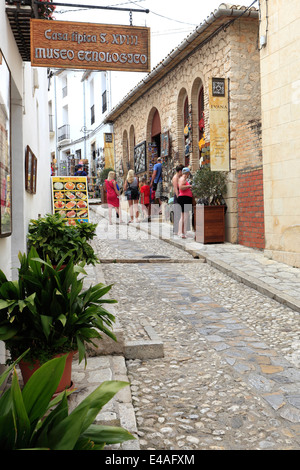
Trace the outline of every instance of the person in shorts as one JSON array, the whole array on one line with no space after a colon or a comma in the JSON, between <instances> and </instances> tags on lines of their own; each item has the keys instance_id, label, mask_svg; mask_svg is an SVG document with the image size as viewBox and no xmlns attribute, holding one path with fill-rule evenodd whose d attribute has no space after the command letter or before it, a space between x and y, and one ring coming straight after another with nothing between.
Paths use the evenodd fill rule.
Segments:
<instances>
[{"instance_id":1,"label":"person in shorts","mask_svg":"<svg viewBox=\"0 0 300 470\"><path fill-rule=\"evenodd\" d=\"M179 228L178 235L182 238L186 238L186 228L188 223L188 219L192 210L192 202L193 200L192 187L188 181L187 181L190 175L190 171L188 167L184 167L182 170L182 175L179 179L178 185L179 189L178 203L181 208L181 217L179 223Z\"/></svg>"},{"instance_id":2,"label":"person in shorts","mask_svg":"<svg viewBox=\"0 0 300 470\"><path fill-rule=\"evenodd\" d=\"M155 192L155 195L159 202L159 206L161 207L162 201L161 203L161 198L163 190L162 168L162 162L161 157L157 158L157 163L155 164L153 168L153 172L152 176L151 183L150 185Z\"/></svg>"}]
</instances>

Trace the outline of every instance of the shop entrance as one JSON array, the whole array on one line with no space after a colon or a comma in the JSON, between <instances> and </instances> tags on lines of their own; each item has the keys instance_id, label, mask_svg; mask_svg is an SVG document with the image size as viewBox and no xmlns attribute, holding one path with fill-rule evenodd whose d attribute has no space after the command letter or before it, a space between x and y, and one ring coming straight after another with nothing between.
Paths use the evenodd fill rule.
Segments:
<instances>
[{"instance_id":1,"label":"shop entrance","mask_svg":"<svg viewBox=\"0 0 300 470\"><path fill-rule=\"evenodd\" d=\"M161 124L160 117L158 111L159 110L156 110L153 116L151 131L151 143L149 147L149 179L151 179L153 171L153 168L157 161L157 158L160 156L161 152Z\"/></svg>"}]
</instances>

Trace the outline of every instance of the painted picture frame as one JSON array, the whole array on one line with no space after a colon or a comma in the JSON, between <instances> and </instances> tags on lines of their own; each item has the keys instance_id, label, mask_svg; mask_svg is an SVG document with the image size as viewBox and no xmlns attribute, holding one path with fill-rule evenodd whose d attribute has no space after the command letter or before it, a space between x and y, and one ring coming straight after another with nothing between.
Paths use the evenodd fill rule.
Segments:
<instances>
[{"instance_id":1,"label":"painted picture frame","mask_svg":"<svg viewBox=\"0 0 300 470\"><path fill-rule=\"evenodd\" d=\"M37 158L34 154L29 146L27 145L25 153L25 190L31 194L36 194L37 174Z\"/></svg>"},{"instance_id":2,"label":"painted picture frame","mask_svg":"<svg viewBox=\"0 0 300 470\"><path fill-rule=\"evenodd\" d=\"M0 48L0 237L6 237L11 235L12 229L12 197L11 174L11 72Z\"/></svg>"}]
</instances>

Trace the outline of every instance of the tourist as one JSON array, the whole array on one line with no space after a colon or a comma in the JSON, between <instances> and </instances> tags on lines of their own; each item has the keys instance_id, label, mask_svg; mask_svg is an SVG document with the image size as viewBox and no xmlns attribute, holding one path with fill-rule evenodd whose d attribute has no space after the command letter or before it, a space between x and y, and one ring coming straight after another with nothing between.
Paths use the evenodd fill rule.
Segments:
<instances>
[{"instance_id":1,"label":"tourist","mask_svg":"<svg viewBox=\"0 0 300 470\"><path fill-rule=\"evenodd\" d=\"M175 171L176 169L176 172L172 179L173 189L173 212L174 216L173 225L173 234L176 235L178 234L178 230L179 222L181 215L181 208L179 204L178 205L179 188L178 183L179 185L179 179L182 175L182 171L184 167L185 166L181 164L176 166Z\"/></svg>"},{"instance_id":2,"label":"tourist","mask_svg":"<svg viewBox=\"0 0 300 470\"><path fill-rule=\"evenodd\" d=\"M114 171L110 171L106 180L105 181L105 188L107 192L107 202L109 210L109 223L111 226L112 222L112 209L114 208L116 211L117 215L120 219L120 223L122 223L121 211L119 197L120 194L118 188L117 184L115 180L115 173Z\"/></svg>"},{"instance_id":3,"label":"tourist","mask_svg":"<svg viewBox=\"0 0 300 470\"><path fill-rule=\"evenodd\" d=\"M155 165L154 164L152 177L150 185L155 192L156 198L158 198L159 202L159 206L161 206L161 198L163 190L163 185L162 180L163 182L162 175L162 160L159 156L159 158L157 158L157 162Z\"/></svg>"},{"instance_id":4,"label":"tourist","mask_svg":"<svg viewBox=\"0 0 300 470\"><path fill-rule=\"evenodd\" d=\"M151 220L150 215L150 186L147 182L147 177L143 176L142 180L142 184L140 190L141 194L141 198L142 210L145 218L141 221L144 222L149 221Z\"/></svg>"},{"instance_id":5,"label":"tourist","mask_svg":"<svg viewBox=\"0 0 300 470\"><path fill-rule=\"evenodd\" d=\"M134 170L129 170L128 173L124 186L124 193L129 204L130 219L129 223L134 221L134 215L138 223L139 219L138 221L139 213L138 209L139 191L139 181L138 177L135 176Z\"/></svg>"},{"instance_id":6,"label":"tourist","mask_svg":"<svg viewBox=\"0 0 300 470\"><path fill-rule=\"evenodd\" d=\"M75 168L76 172L75 170L74 176L87 176L87 173L83 167L83 165L82 164L78 164Z\"/></svg>"},{"instance_id":7,"label":"tourist","mask_svg":"<svg viewBox=\"0 0 300 470\"><path fill-rule=\"evenodd\" d=\"M190 175L190 171L188 167L184 167L182 170L182 175L179 179L179 191L178 202L181 208L181 217L179 223L179 231L178 235L182 238L186 239L186 228L188 224L189 215L192 210L192 206L193 196L190 183L187 181Z\"/></svg>"}]
</instances>

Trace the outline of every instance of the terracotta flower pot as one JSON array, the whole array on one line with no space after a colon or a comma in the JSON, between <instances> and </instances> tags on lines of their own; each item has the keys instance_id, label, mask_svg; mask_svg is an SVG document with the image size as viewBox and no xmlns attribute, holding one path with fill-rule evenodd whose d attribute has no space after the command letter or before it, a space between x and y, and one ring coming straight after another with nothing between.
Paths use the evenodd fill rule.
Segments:
<instances>
[{"instance_id":1,"label":"terracotta flower pot","mask_svg":"<svg viewBox=\"0 0 300 470\"><path fill-rule=\"evenodd\" d=\"M71 351L68 355L66 360L65 369L60 382L56 390L55 395L65 390L69 390L74 386L71 379L72 371L72 365L73 357L76 351ZM41 365L37 359L34 363L30 362L27 362L22 359L19 364L23 380L24 386L33 374ZM59 354L54 357L59 357L65 354Z\"/></svg>"}]
</instances>

